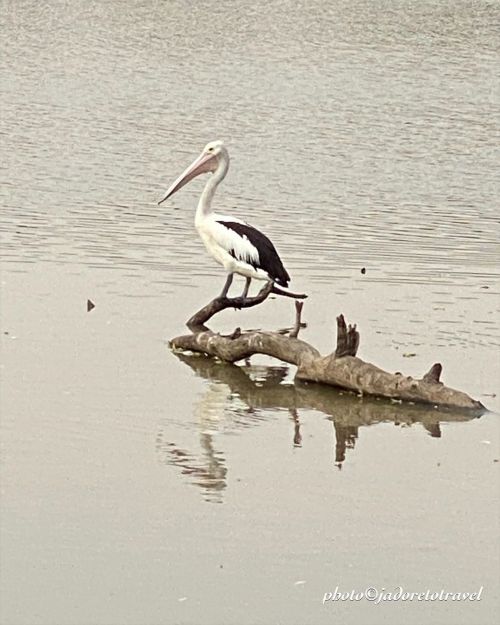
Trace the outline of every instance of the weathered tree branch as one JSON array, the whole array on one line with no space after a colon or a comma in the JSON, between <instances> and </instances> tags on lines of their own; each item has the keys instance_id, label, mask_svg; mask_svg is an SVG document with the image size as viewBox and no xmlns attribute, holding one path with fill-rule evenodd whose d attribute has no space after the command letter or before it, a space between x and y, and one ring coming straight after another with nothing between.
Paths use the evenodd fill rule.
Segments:
<instances>
[{"instance_id":1,"label":"weathered tree branch","mask_svg":"<svg viewBox=\"0 0 500 625\"><path fill-rule=\"evenodd\" d=\"M296 318L294 326L292 330L290 331L289 336L291 338L297 338L300 330L302 326L301 316L303 307L303 302L296 301L295 304L296 314Z\"/></svg>"},{"instance_id":2,"label":"weathered tree branch","mask_svg":"<svg viewBox=\"0 0 500 625\"><path fill-rule=\"evenodd\" d=\"M257 295L252 297L237 297L233 298L223 297L217 297L207 304L190 318L187 323L188 328L193 332L208 330L205 324L217 313L229 308L239 309L252 307L261 303L267 299L269 295L274 294L280 295L296 299L303 299L308 297L304 294L298 294L280 289L271 282L266 282Z\"/></svg>"},{"instance_id":3,"label":"weathered tree branch","mask_svg":"<svg viewBox=\"0 0 500 625\"><path fill-rule=\"evenodd\" d=\"M356 325L349 325L347 328L343 315L340 315L337 319L337 346L335 352L335 357L340 358L344 356L355 356L358 350L360 337L356 329Z\"/></svg>"},{"instance_id":4,"label":"weathered tree branch","mask_svg":"<svg viewBox=\"0 0 500 625\"><path fill-rule=\"evenodd\" d=\"M264 354L297 366L296 379L306 382L317 382L363 394L416 403L431 404L435 407L480 412L485 410L483 405L462 392L448 387L439 381L442 368L438 362L420 379L398 373L392 374L356 357L360 337L355 325L347 325L342 314L337 319L337 344L334 353L323 356L312 346L296 337L302 325L301 319L302 303L296 303L296 318L294 327L288 337L279 332L261 331L242 332L239 327L229 335L223 335L212 332L205 326L205 322L218 312L229 307L248 307L257 305L266 299L273 290L273 285L268 282L254 298L216 298L187 321L192 334L176 337L170 341L171 349L201 353L233 363L256 354Z\"/></svg>"}]
</instances>

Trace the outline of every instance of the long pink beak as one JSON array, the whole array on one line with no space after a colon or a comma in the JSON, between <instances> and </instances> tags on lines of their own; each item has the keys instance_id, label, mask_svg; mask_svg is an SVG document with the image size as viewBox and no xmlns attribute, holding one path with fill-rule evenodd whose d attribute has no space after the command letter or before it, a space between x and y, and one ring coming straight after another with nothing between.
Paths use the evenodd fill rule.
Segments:
<instances>
[{"instance_id":1,"label":"long pink beak","mask_svg":"<svg viewBox=\"0 0 500 625\"><path fill-rule=\"evenodd\" d=\"M166 200L190 181L197 176L204 173L214 172L218 164L216 155L214 154L204 152L180 175L170 187L163 199L158 202L159 205Z\"/></svg>"}]
</instances>

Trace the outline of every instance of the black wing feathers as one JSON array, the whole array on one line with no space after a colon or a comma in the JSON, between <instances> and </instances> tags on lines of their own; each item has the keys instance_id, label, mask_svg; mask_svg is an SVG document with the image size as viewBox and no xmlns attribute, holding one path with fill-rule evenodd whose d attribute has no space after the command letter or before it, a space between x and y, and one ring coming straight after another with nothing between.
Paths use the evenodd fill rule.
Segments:
<instances>
[{"instance_id":1,"label":"black wing feathers","mask_svg":"<svg viewBox=\"0 0 500 625\"><path fill-rule=\"evenodd\" d=\"M265 235L255 228L247 224L229 221L219 221L219 223L227 228L232 230L242 237L246 237L251 244L258 250L259 258L259 262L253 261L247 261L255 267L266 271L273 280L282 286L287 287L290 277L283 265L281 260L272 242ZM231 255L236 258L234 250L231 250Z\"/></svg>"}]
</instances>

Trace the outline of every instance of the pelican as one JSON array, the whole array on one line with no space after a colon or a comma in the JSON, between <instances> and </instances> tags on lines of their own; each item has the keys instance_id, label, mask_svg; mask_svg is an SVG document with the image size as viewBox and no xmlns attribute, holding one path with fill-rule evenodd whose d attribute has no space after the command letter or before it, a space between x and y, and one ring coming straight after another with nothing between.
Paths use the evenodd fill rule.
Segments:
<instances>
[{"instance_id":1,"label":"pelican","mask_svg":"<svg viewBox=\"0 0 500 625\"><path fill-rule=\"evenodd\" d=\"M172 184L159 204L165 201L191 180L201 174L210 173L197 207L195 218L195 226L208 252L228 272L227 280L219 297L226 298L235 273L246 277L246 282L241 298L247 297L252 278L269 281L287 288L290 278L273 244L268 237L251 225L237 218L213 213L211 204L217 188L226 175L229 167L229 154L222 141L214 141L207 144L200 155Z\"/></svg>"}]
</instances>

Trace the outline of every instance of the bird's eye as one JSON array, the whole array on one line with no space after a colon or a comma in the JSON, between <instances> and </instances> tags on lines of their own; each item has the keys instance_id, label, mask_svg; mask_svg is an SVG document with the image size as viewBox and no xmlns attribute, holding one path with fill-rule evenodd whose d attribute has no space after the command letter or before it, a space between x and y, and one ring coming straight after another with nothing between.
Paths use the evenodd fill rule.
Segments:
<instances>
[{"instance_id":1,"label":"bird's eye","mask_svg":"<svg viewBox=\"0 0 500 625\"><path fill-rule=\"evenodd\" d=\"M214 148L212 147L208 148L209 153L210 152L213 152Z\"/></svg>"}]
</instances>

